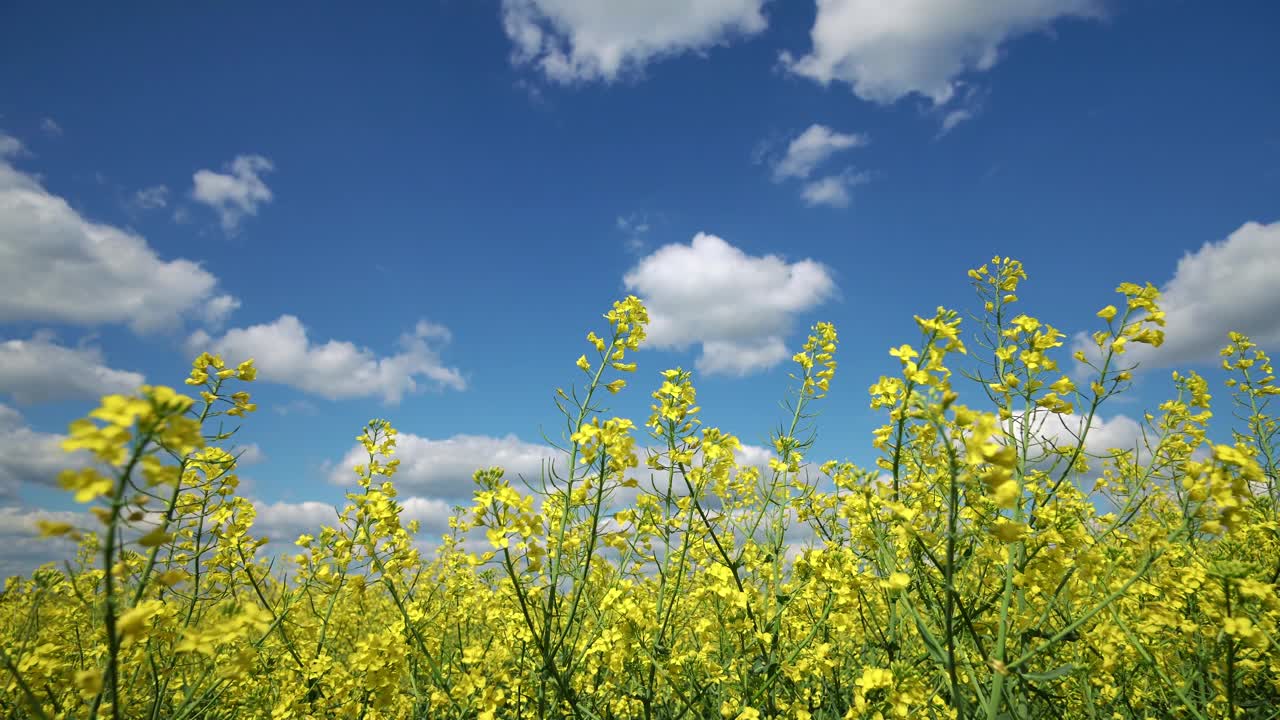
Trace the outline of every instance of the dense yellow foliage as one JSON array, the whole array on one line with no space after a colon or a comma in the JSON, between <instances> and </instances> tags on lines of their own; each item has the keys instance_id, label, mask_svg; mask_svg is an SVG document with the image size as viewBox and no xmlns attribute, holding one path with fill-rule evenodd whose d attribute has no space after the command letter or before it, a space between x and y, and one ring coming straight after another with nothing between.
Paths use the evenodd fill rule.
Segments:
<instances>
[{"instance_id":1,"label":"dense yellow foliage","mask_svg":"<svg viewBox=\"0 0 1280 720\"><path fill-rule=\"evenodd\" d=\"M1083 437L1061 446L1044 440L1035 425L1072 416L1093 423L1101 404L1129 384L1125 347L1163 342L1156 288L1123 284L1123 305L1101 310L1090 379L1079 388L1052 359L1063 333L1011 309L1023 271L1019 262L998 258L969 274L983 302L980 371L971 376L989 412L959 402L947 360L966 352L956 312L916 319L923 339L891 350L902 371L871 386L871 406L888 414L874 436L877 468L808 461L813 405L825 395L835 371L836 330L820 322L794 360L797 384L767 472L739 462L739 438L701 424L690 372L665 370L646 424L601 416L599 391L621 392L649 318L636 297L614 304L605 336L587 335L591 355L577 359L586 382L555 400L566 418L564 457L531 487L516 487L498 467L477 471L474 501L432 555L421 556L414 526L402 524L394 486L396 431L384 420L371 421L359 438L369 454L339 521L297 539L298 555L286 561L263 556L251 504L236 495L235 458L217 446L230 438L219 418L255 410L240 384L254 379L255 367L202 354L187 381L197 398L146 386L134 397L112 396L71 428L66 448L90 450L99 463L60 479L102 521L95 531L47 521L43 532L81 538L78 563L9 580L0 601L0 716L55 718L942 718L1272 718L1280 698L1277 424L1264 410L1276 387L1270 362L1246 337L1232 333L1223 354L1239 420L1232 446L1206 442L1211 394L1200 375L1173 373L1175 397L1144 417L1146 447L1089 459ZM805 525L816 540L791 548L786 539Z\"/></svg>"}]
</instances>

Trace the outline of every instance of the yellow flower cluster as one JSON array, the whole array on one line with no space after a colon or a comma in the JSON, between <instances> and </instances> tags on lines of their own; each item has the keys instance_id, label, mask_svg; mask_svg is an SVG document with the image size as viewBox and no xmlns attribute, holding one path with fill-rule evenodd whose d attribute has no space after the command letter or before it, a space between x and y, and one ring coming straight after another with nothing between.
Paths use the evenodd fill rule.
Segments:
<instances>
[{"instance_id":1,"label":"yellow flower cluster","mask_svg":"<svg viewBox=\"0 0 1280 720\"><path fill-rule=\"evenodd\" d=\"M1056 364L1064 333L1034 317L1009 311L1027 274L1017 260L998 257L969 273L983 308L973 357L961 338L959 313L944 308L916 320L920 340L889 349L898 366L869 387L871 409L885 411L888 422L873 431L874 468L832 459L811 467L814 407L832 388L838 339L834 326L818 322L793 360L800 369L765 463L722 428L704 427L691 371L662 370L644 428L651 443L642 466L631 419L606 416L598 398L625 389L649 316L634 296L615 303L577 363L586 381L554 395L564 419L557 460L517 488L499 466L478 469L471 505L455 509L442 536L422 539L397 498L397 431L387 419L370 420L357 438L368 457L355 466L355 487L330 523L296 538L294 555L277 558L254 532L255 506L238 495L237 461L219 417L243 418L257 408L239 384L255 380L255 366L202 353L187 380L197 398L160 386L109 397L70 428L65 449L86 452L94 464L62 474L59 482L92 513L88 522L40 520L41 533L79 541L76 561L7 580L0 602L0 717L54 719L588 719L592 720L946 718L1237 719L1271 717L1280 705L1280 428L1266 409L1278 389L1270 360L1248 337L1232 332L1221 355L1233 394L1231 442L1209 442L1209 382L1195 373L1172 373L1175 396L1142 415L1142 446L1099 449L1095 431L1102 405L1127 387L1134 369L1118 364L1130 346L1163 343L1164 314L1152 285L1120 284L1124 310L1104 306L1094 354L1074 356L1092 376L1072 381ZM951 365L958 362L977 392L963 405Z\"/></svg>"}]
</instances>

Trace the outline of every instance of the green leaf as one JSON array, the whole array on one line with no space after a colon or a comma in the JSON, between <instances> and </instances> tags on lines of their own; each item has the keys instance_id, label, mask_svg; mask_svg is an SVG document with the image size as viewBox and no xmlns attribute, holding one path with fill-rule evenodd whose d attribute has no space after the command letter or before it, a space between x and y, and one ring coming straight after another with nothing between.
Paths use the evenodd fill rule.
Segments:
<instances>
[{"instance_id":1,"label":"green leaf","mask_svg":"<svg viewBox=\"0 0 1280 720\"><path fill-rule=\"evenodd\" d=\"M923 624L918 616L914 618L920 637L933 660L943 666L947 665L947 657L943 650L936 642Z\"/></svg>"}]
</instances>

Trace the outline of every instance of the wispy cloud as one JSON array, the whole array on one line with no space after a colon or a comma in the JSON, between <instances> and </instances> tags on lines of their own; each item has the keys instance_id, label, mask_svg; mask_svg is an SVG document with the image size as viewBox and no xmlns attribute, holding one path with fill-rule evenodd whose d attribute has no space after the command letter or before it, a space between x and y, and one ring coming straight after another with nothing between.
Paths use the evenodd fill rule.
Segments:
<instances>
[{"instance_id":1,"label":"wispy cloud","mask_svg":"<svg viewBox=\"0 0 1280 720\"><path fill-rule=\"evenodd\" d=\"M870 142L866 134L838 132L822 124L814 124L789 142L785 154L774 164L774 178L778 181L789 178L807 179L817 167L838 152L865 146Z\"/></svg>"},{"instance_id":2,"label":"wispy cloud","mask_svg":"<svg viewBox=\"0 0 1280 720\"><path fill-rule=\"evenodd\" d=\"M144 209L154 209L166 207L168 201L169 189L164 185L157 185L139 190L134 194L133 203L138 207Z\"/></svg>"},{"instance_id":3,"label":"wispy cloud","mask_svg":"<svg viewBox=\"0 0 1280 720\"><path fill-rule=\"evenodd\" d=\"M840 173L824 177L805 184L802 190L802 198L807 206L824 206L842 208L847 206L851 203L850 189L870 181L870 173L862 172L856 172L851 169L847 169Z\"/></svg>"}]
</instances>

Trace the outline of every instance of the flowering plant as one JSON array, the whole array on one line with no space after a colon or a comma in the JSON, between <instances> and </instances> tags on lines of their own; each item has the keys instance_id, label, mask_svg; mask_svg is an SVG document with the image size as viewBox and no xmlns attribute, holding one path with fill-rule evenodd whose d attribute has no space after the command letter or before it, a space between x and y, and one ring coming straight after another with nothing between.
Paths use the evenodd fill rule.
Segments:
<instances>
[{"instance_id":1,"label":"flowering plant","mask_svg":"<svg viewBox=\"0 0 1280 720\"><path fill-rule=\"evenodd\" d=\"M954 310L916 318L921 341L889 350L901 368L870 386L871 407L888 415L873 435L874 469L834 460L811 465L814 409L834 381L838 336L832 325L818 322L794 360L796 384L766 467L747 463L738 437L701 423L692 373L679 367L662 371L646 423L605 416L598 398L625 390L649 317L637 297L616 302L576 364L586 381L555 396L566 421L562 463L520 489L497 467L479 469L472 505L459 509L433 551L417 540L417 523L403 523L395 486L397 430L385 419L371 420L358 438L369 455L333 524L297 538L298 554L279 563L253 534L254 506L237 495L236 457L219 447L233 434L211 420L244 417L257 409L240 385L255 380L254 365L201 354L187 380L199 399L160 386L108 398L72 426L65 448L90 451L97 464L64 473L60 482L98 521L94 529L44 520L42 532L80 541L77 562L9 579L0 598L0 715L37 718L561 718L672 720L679 718L1224 718L1271 717L1279 705L1280 537L1277 424L1265 409L1278 390L1269 358L1246 337L1232 332L1222 354L1241 427L1230 445L1207 442L1211 395L1199 374L1173 373L1174 397L1143 417L1144 446L1090 453L1086 442L1103 403L1128 388L1134 366L1121 367L1128 348L1162 344L1164 320L1156 288L1122 283L1123 311L1110 304L1098 312L1097 354L1075 356L1093 375L1078 385L1056 365L1063 332L1012 309L1026 274L1018 261L998 257L969 273L982 301L979 371L962 373L983 395L964 405L949 366L970 353ZM1068 430L1045 435L1048 422Z\"/></svg>"}]
</instances>

